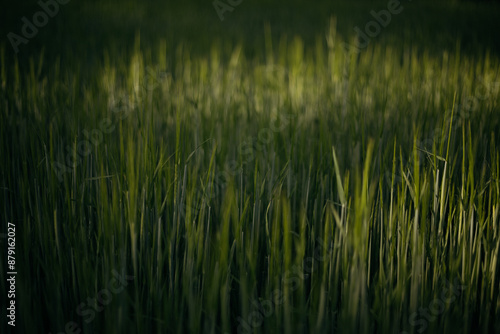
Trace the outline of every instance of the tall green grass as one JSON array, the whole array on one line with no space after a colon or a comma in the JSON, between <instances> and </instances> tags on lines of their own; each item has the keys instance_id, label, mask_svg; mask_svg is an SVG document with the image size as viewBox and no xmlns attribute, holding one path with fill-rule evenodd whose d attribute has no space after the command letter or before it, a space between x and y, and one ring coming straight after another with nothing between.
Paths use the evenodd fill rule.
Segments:
<instances>
[{"instance_id":1,"label":"tall green grass","mask_svg":"<svg viewBox=\"0 0 500 334\"><path fill-rule=\"evenodd\" d=\"M18 330L23 333L62 332L67 321L75 321L84 333L180 333L269 332L338 332L342 333L401 332L494 332L499 330L499 219L500 173L499 58L489 53L475 59L449 50L436 55L410 45L372 44L360 54L346 54L332 19L313 49L305 48L301 37L273 39L268 26L262 57L247 58L243 42L228 50L214 45L205 57L193 57L184 43L176 46L175 61L168 65L165 40L152 48L142 45L138 34L132 57L117 57L107 54L90 80L84 80L79 60L62 64L56 61L47 73L41 71L45 58L32 59L29 69L7 68L3 56L1 65L0 204L3 221L17 222ZM113 269L134 276L133 281L87 324L77 312L78 306L107 286ZM89 154L82 154L79 145L85 138L83 131L98 130L103 119L110 120L101 142L92 145ZM453 284L456 298L426 318L421 314ZM65 164L68 169L59 180L55 162ZM5 290L5 269L0 275Z\"/></svg>"}]
</instances>

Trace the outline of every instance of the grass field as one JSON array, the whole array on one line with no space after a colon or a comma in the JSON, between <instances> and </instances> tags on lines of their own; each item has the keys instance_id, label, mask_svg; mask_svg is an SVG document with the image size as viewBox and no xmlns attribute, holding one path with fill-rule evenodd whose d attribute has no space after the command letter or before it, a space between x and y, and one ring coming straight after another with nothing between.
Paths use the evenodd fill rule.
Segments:
<instances>
[{"instance_id":1,"label":"grass field","mask_svg":"<svg viewBox=\"0 0 500 334\"><path fill-rule=\"evenodd\" d=\"M363 47L353 31L374 19L369 12L386 9L390 1L318 3L316 7L298 2L241 2L220 19L211 2L190 3L68 2L16 55L7 37L0 43L0 167L1 263L2 333L500 333L500 92L499 5L494 3L448 2L441 4L401 1L402 10ZM3 21L2 36L21 30L21 18L40 10L36 1L25 5L12 5L11 15ZM15 328L4 309L15 300ZM15 276L15 298L8 294Z\"/></svg>"}]
</instances>

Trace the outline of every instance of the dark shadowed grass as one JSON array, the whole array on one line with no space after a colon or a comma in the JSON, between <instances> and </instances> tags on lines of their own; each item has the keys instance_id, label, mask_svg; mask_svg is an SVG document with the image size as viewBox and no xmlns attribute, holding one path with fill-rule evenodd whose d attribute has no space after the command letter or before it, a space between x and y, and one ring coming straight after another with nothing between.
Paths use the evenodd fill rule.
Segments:
<instances>
[{"instance_id":1,"label":"dark shadowed grass","mask_svg":"<svg viewBox=\"0 0 500 334\"><path fill-rule=\"evenodd\" d=\"M499 170L499 58L492 52L469 56L460 46L436 52L417 45L373 43L359 54L345 54L344 40L331 19L312 44L299 37L275 37L271 26L255 49L266 56L248 54L246 43L214 44L201 56L186 43L144 42L142 34L135 34L133 50L120 56L106 50L89 75L84 60L74 56L46 67L45 54L30 58L29 68L8 67L3 55L1 65L0 206L3 221L17 222L17 330L24 333L63 332L68 321L74 321L83 333L153 333L296 332L387 333L499 331ZM111 282L113 269L135 278L108 303L91 301ZM5 283L5 269L0 276Z\"/></svg>"}]
</instances>

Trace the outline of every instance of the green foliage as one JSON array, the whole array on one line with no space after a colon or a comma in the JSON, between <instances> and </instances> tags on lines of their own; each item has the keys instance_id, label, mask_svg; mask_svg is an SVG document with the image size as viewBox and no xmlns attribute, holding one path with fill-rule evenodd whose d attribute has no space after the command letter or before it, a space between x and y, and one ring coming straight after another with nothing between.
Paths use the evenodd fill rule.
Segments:
<instances>
[{"instance_id":1,"label":"green foliage","mask_svg":"<svg viewBox=\"0 0 500 334\"><path fill-rule=\"evenodd\" d=\"M133 52L118 58L113 51L96 64L90 77L78 56L44 70L45 57L32 58L28 69L6 66L2 51L0 103L0 153L0 209L3 221L17 222L19 331L24 333L59 332L73 319L84 333L213 333L236 332L238 327L249 332L336 332L347 333L439 331L450 333L499 331L500 167L499 58L490 52L476 57L461 52L460 46L437 54L417 46L372 43L358 55L347 54L334 20L310 49L300 36L275 38L268 25L264 43L257 48L265 57L251 57L243 42L226 49L215 43L205 55L192 54L185 43L167 47L165 40L146 45L137 33ZM88 323L76 312L79 305L105 288L113 269L134 276L134 280ZM433 309L436 300L444 306L426 319L420 309ZM444 291L455 291L452 299L442 299ZM7 264L2 256L2 281Z\"/></svg>"}]
</instances>

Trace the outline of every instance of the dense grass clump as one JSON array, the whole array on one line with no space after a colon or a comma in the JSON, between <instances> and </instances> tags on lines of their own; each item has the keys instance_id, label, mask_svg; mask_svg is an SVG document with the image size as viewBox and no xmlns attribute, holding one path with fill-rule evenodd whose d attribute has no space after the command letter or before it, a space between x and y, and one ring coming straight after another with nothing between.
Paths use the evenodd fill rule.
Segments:
<instances>
[{"instance_id":1,"label":"dense grass clump","mask_svg":"<svg viewBox=\"0 0 500 334\"><path fill-rule=\"evenodd\" d=\"M90 77L78 60L62 64L56 61L46 70L44 54L31 60L29 69L7 68L2 50L0 102L0 155L0 210L3 220L17 223L18 329L22 333L63 332L71 320L82 333L169 333L282 332L397 333L402 332L491 333L500 331L499 267L500 231L499 219L500 197L500 62L496 54L467 55L457 50L437 53L409 44L372 43L360 53L346 53L345 43L332 20L310 49L299 36L274 38L268 26L261 55L249 58L243 42L226 49L215 43L205 56L193 56L185 44L179 43L170 62L165 41L144 45L138 33L132 54L115 58L106 51ZM122 291L103 294L102 289L112 290L113 280L118 274L133 276Z\"/></svg>"}]
</instances>

